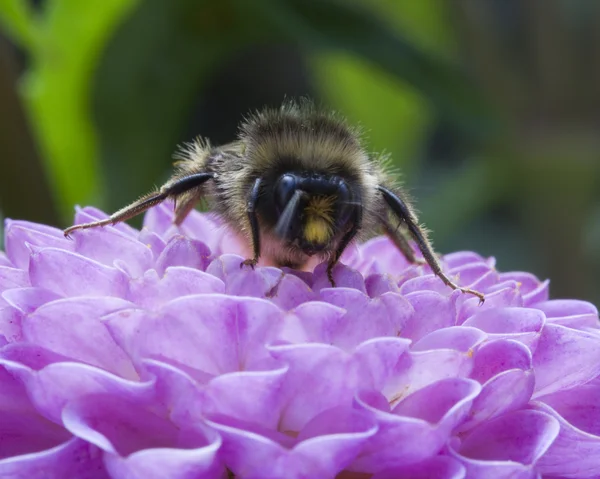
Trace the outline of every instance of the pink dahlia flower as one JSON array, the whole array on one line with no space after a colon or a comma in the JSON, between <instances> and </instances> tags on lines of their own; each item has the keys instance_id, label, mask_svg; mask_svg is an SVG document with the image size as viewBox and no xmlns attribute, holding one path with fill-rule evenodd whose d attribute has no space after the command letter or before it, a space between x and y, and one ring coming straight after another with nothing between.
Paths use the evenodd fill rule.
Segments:
<instances>
[{"instance_id":1,"label":"pink dahlia flower","mask_svg":"<svg viewBox=\"0 0 600 479\"><path fill-rule=\"evenodd\" d=\"M163 205L148 212L142 232L125 225L76 232L70 241L58 229L9 219L5 231L6 254L0 252L0 478L162 478L185 479L216 478L460 478L600 478L600 332L596 307L579 300L548 300L548 284L527 273L498 273L493 261L465 251L443 257L446 271L464 285L486 293L486 304L448 288L425 267L408 265L388 239L378 238L348 250L334 272L338 287L330 288L323 265L308 273L265 267L239 269L245 253L229 232L211 217L194 212L180 229L172 226L170 209ZM76 223L105 218L104 214L89 207L77 212Z\"/></svg>"}]
</instances>

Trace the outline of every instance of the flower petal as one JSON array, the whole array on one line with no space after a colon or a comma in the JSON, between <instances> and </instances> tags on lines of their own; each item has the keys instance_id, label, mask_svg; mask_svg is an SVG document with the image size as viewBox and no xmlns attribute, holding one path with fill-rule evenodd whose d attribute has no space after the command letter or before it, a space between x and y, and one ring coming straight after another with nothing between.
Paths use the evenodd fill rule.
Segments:
<instances>
[{"instance_id":1,"label":"flower petal","mask_svg":"<svg viewBox=\"0 0 600 479\"><path fill-rule=\"evenodd\" d=\"M246 430L243 425L238 422L221 418L217 421L209 421L210 425L219 431L224 440L221 453L227 467L237 476L256 479L278 479L284 477L288 479L299 479L303 478L326 479L333 477L351 463L367 440L375 433L376 429L371 420L358 412L345 409L327 411L314 419L314 423L324 430L320 435L307 433L307 438L294 445L281 444L272 439L255 432Z\"/></svg>"},{"instance_id":2,"label":"flower petal","mask_svg":"<svg viewBox=\"0 0 600 479\"><path fill-rule=\"evenodd\" d=\"M598 318L598 311L596 307L589 302L576 300L551 300L536 304L536 308L544 312L548 320L554 324L558 324L564 326L576 329L581 329L587 327L597 328L599 323Z\"/></svg>"},{"instance_id":3,"label":"flower petal","mask_svg":"<svg viewBox=\"0 0 600 479\"><path fill-rule=\"evenodd\" d=\"M517 308L496 308L482 311L464 322L464 326L470 326L481 329L489 334L491 338L502 338L518 340L529 346L535 345L539 337L545 321L545 315L537 309Z\"/></svg>"},{"instance_id":4,"label":"flower petal","mask_svg":"<svg viewBox=\"0 0 600 479\"><path fill-rule=\"evenodd\" d=\"M546 452L559 434L559 422L548 414L531 410L521 410L508 413L481 425L464 438L461 444L453 444L450 449L451 454L461 462L467 471L467 477L503 478L534 478L538 477L534 467L539 460Z\"/></svg>"},{"instance_id":5,"label":"flower petal","mask_svg":"<svg viewBox=\"0 0 600 479\"><path fill-rule=\"evenodd\" d=\"M600 337L591 333L576 330L555 324L548 323L544 328L533 357L533 363L536 374L536 387L535 398L561 390L583 384L600 375Z\"/></svg>"},{"instance_id":6,"label":"flower petal","mask_svg":"<svg viewBox=\"0 0 600 479\"><path fill-rule=\"evenodd\" d=\"M447 297L432 291L421 291L409 294L406 298L413 307L415 311L410 320L402 331L402 336L416 341L433 331L443 328L454 326L456 321L456 301L460 292L454 293Z\"/></svg>"},{"instance_id":7,"label":"flower petal","mask_svg":"<svg viewBox=\"0 0 600 479\"><path fill-rule=\"evenodd\" d=\"M189 424L187 428L179 428L166 419L159 416L137 404L112 395L87 395L69 403L63 412L63 420L66 427L75 435L84 439L105 451L105 464L112 477L133 477L189 479L217 477L223 470L217 458L217 451L220 445L219 437L200 425Z\"/></svg>"},{"instance_id":8,"label":"flower petal","mask_svg":"<svg viewBox=\"0 0 600 479\"><path fill-rule=\"evenodd\" d=\"M20 288L29 286L29 278L27 272L19 269L10 267L0 266L0 291L2 291L13 288Z\"/></svg>"},{"instance_id":9,"label":"flower petal","mask_svg":"<svg viewBox=\"0 0 600 479\"><path fill-rule=\"evenodd\" d=\"M142 278L130 282L130 299L141 307L148 309L156 309L168 302L182 296L200 294L225 293L225 286L223 282L214 276L199 270L186 267L168 267L161 279L156 271L152 270L147 271Z\"/></svg>"},{"instance_id":10,"label":"flower petal","mask_svg":"<svg viewBox=\"0 0 600 479\"><path fill-rule=\"evenodd\" d=\"M22 341L23 337L22 332L22 321L23 313L11 306L4 307L0 307L0 337L4 337L5 340L10 343Z\"/></svg>"},{"instance_id":11,"label":"flower petal","mask_svg":"<svg viewBox=\"0 0 600 479\"><path fill-rule=\"evenodd\" d=\"M106 394L128 398L137 402L140 406L150 402L153 397L153 384L149 382L142 382L127 380L98 368L84 364L72 362L57 362L49 365L30 375L25 381L29 395L37 410L53 421L60 423L62 411L69 401L91 394Z\"/></svg>"},{"instance_id":12,"label":"flower petal","mask_svg":"<svg viewBox=\"0 0 600 479\"><path fill-rule=\"evenodd\" d=\"M372 473L387 469L416 464L437 455L449 438L451 432L468 414L472 402L481 389L477 382L467 379L451 378L436 382L410 395L396 405L392 411L381 410L371 403L369 396L359 393L357 400L358 405L371 413L378 423L378 432L365 446L359 457L352 465L352 470L362 472Z\"/></svg>"},{"instance_id":13,"label":"flower petal","mask_svg":"<svg viewBox=\"0 0 600 479\"><path fill-rule=\"evenodd\" d=\"M383 295L388 292L398 293L399 291L397 284L390 275L376 274L372 274L367 277L365 281L365 286L368 295L372 298Z\"/></svg>"},{"instance_id":14,"label":"flower petal","mask_svg":"<svg viewBox=\"0 0 600 479\"><path fill-rule=\"evenodd\" d=\"M486 334L477 328L453 326L434 331L428 334L418 341L413 344L411 348L412 351L422 351L440 349L454 349L466 353L470 351L487 338Z\"/></svg>"},{"instance_id":15,"label":"flower petal","mask_svg":"<svg viewBox=\"0 0 600 479\"><path fill-rule=\"evenodd\" d=\"M228 294L238 296L249 296L262 298L272 296L284 274L281 270L271 267L257 267L253 269L249 266L242 265L244 260L240 257L235 255L224 255L214 260L207 268L206 272L214 275L224 281L227 286L226 290Z\"/></svg>"},{"instance_id":16,"label":"flower petal","mask_svg":"<svg viewBox=\"0 0 600 479\"><path fill-rule=\"evenodd\" d=\"M53 248L45 248L32 253L30 264L30 277L32 286L46 289L62 296L106 296L127 297L128 279L124 273L114 268L106 266L77 254Z\"/></svg>"},{"instance_id":17,"label":"flower petal","mask_svg":"<svg viewBox=\"0 0 600 479\"><path fill-rule=\"evenodd\" d=\"M116 231L104 231L92 228L93 229L83 230L78 232L74 239L75 245L75 253L86 257L108 266L113 266L116 260L121 260L127 267L127 272L130 276L137 277L143 274L143 272L152 267L154 262L151 250L145 245L134 238Z\"/></svg>"},{"instance_id":18,"label":"flower petal","mask_svg":"<svg viewBox=\"0 0 600 479\"><path fill-rule=\"evenodd\" d=\"M437 456L417 464L408 466L399 466L373 475L371 479L429 479L433 478L440 479L465 479L466 475L465 468L456 460L452 458L443 456Z\"/></svg>"},{"instance_id":19,"label":"flower petal","mask_svg":"<svg viewBox=\"0 0 600 479\"><path fill-rule=\"evenodd\" d=\"M360 291L366 294L366 290L363 277L359 272L348 267L338 262L333 269L333 277L336 288L352 288ZM332 288L331 282L329 280L326 273L327 267L327 263L321 263L314 269L313 276L313 283L312 287L314 291Z\"/></svg>"},{"instance_id":20,"label":"flower petal","mask_svg":"<svg viewBox=\"0 0 600 479\"><path fill-rule=\"evenodd\" d=\"M24 288L18 288L5 290L1 295L4 300L13 307L23 313L28 314L36 310L37 308L46 303L61 298L57 294L42 288L28 287Z\"/></svg>"},{"instance_id":21,"label":"flower petal","mask_svg":"<svg viewBox=\"0 0 600 479\"><path fill-rule=\"evenodd\" d=\"M77 438L71 438L53 447L44 450L11 457L0 461L0 477L13 478L48 479L78 478L83 479L110 479L104 466L101 454L96 447Z\"/></svg>"},{"instance_id":22,"label":"flower petal","mask_svg":"<svg viewBox=\"0 0 600 479\"><path fill-rule=\"evenodd\" d=\"M115 298L71 298L56 301L43 305L30 315L23 319L23 334L25 339L56 353L105 369L125 378L137 378L137 374L127 356L115 342L100 319L103 315L132 306L128 302Z\"/></svg>"},{"instance_id":23,"label":"flower petal","mask_svg":"<svg viewBox=\"0 0 600 479\"><path fill-rule=\"evenodd\" d=\"M485 310L506 307L523 307L523 300L517 287L513 288L505 288L492 292L486 292L485 297L485 301L482 305L478 297L473 297L466 299L460 306L458 315L457 324L464 324L465 321L475 315Z\"/></svg>"},{"instance_id":24,"label":"flower petal","mask_svg":"<svg viewBox=\"0 0 600 479\"><path fill-rule=\"evenodd\" d=\"M387 293L380 297L372 299L360 291L348 288L337 287L321 290L321 300L334 305L345 310L346 314L335 323L335 329L330 330L332 334L328 338L334 344L344 349L350 350L362 342L371 338L386 336L397 336L405 330L414 313L413 307L404 297L395 293ZM365 318L370 318L366 322Z\"/></svg>"},{"instance_id":25,"label":"flower petal","mask_svg":"<svg viewBox=\"0 0 600 479\"><path fill-rule=\"evenodd\" d=\"M535 402L531 405L535 410L549 415L560 424L560 432L555 440L538 462L538 470L546 476L551 477L585 478L590 479L600 477L600 440L600 436L586 433L572 425L551 407L541 402Z\"/></svg>"},{"instance_id":26,"label":"flower petal","mask_svg":"<svg viewBox=\"0 0 600 479\"><path fill-rule=\"evenodd\" d=\"M212 375L245 370L261 369L269 355L264 345L276 336L283 313L270 302L255 298L238 298L215 294L208 294L183 297L165 304L158 312L124 311L106 317L107 326L120 345L137 361L141 358L160 358L180 363Z\"/></svg>"},{"instance_id":27,"label":"flower petal","mask_svg":"<svg viewBox=\"0 0 600 479\"><path fill-rule=\"evenodd\" d=\"M170 238L170 239L156 261L156 269L159 275L163 275L165 270L169 267L178 266L183 266L204 271L210 262L212 258L210 249L201 241L190 239L180 235Z\"/></svg>"},{"instance_id":28,"label":"flower petal","mask_svg":"<svg viewBox=\"0 0 600 479\"><path fill-rule=\"evenodd\" d=\"M284 274L270 299L281 308L285 310L290 310L300 305L317 299L317 294L300 278L292 274Z\"/></svg>"},{"instance_id":29,"label":"flower petal","mask_svg":"<svg viewBox=\"0 0 600 479\"><path fill-rule=\"evenodd\" d=\"M288 370L287 366L281 368L268 371L242 372L225 374L214 378L206 385L205 396L207 403L204 407L204 413L208 416L226 416L250 423L254 423L276 431L280 418L281 411L285 405L282 395L281 386ZM241 396L240 391L244 392Z\"/></svg>"},{"instance_id":30,"label":"flower petal","mask_svg":"<svg viewBox=\"0 0 600 479\"><path fill-rule=\"evenodd\" d=\"M388 382L381 392L387 397L390 403L394 403L418 390L443 379L458 377L467 377L471 373L473 365L472 354L450 349L442 349L430 351L411 351L399 358L398 363L395 368L395 374L391 376Z\"/></svg>"},{"instance_id":31,"label":"flower petal","mask_svg":"<svg viewBox=\"0 0 600 479\"><path fill-rule=\"evenodd\" d=\"M62 249L72 251L74 246L72 241L67 240L59 229L44 225L23 221L6 220L5 227L5 246L8 257L13 265L18 268L26 270L28 269L30 254L30 246L45 247L53 247Z\"/></svg>"}]
</instances>

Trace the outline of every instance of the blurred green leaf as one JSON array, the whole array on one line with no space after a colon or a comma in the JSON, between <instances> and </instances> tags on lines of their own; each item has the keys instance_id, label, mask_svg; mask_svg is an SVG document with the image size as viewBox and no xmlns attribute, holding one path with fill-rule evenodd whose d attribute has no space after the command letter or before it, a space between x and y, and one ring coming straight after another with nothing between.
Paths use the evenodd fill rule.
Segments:
<instances>
[{"instance_id":1,"label":"blurred green leaf","mask_svg":"<svg viewBox=\"0 0 600 479\"><path fill-rule=\"evenodd\" d=\"M6 32L15 43L30 51L34 50L37 45L36 36L37 38L37 20L29 2L21 0L0 0L0 24L5 28Z\"/></svg>"},{"instance_id":2,"label":"blurred green leaf","mask_svg":"<svg viewBox=\"0 0 600 479\"><path fill-rule=\"evenodd\" d=\"M103 164L111 180L110 194L104 203L111 209L118 208L150 189L151 185L160 183L171 172L172 156L186 122L195 105L191 102L215 67L227 57L233 46L242 43L248 36L244 26L246 20L238 18L233 3L227 0L220 2L189 0L172 1L146 0L111 42L98 73L95 107L101 135Z\"/></svg>"},{"instance_id":3,"label":"blurred green leaf","mask_svg":"<svg viewBox=\"0 0 600 479\"><path fill-rule=\"evenodd\" d=\"M94 202L103 183L99 175L96 135L90 105L93 75L104 46L118 23L136 4L139 0L55 0L47 2L38 22L38 46L31 51L30 66L23 89L40 148L47 164L49 177L58 200L59 207L66 218L71 215L75 201Z\"/></svg>"},{"instance_id":4,"label":"blurred green leaf","mask_svg":"<svg viewBox=\"0 0 600 479\"><path fill-rule=\"evenodd\" d=\"M431 119L431 115L427 104L416 90L388 74L357 58L341 54L317 54L312 62L320 90L332 106L341 111L354 123L362 125L365 131L365 140L370 150L378 152L385 151L391 154L394 164L402 167L405 173L418 157L417 151L421 148Z\"/></svg>"},{"instance_id":5,"label":"blurred green leaf","mask_svg":"<svg viewBox=\"0 0 600 479\"><path fill-rule=\"evenodd\" d=\"M491 125L488 110L458 67L447 62L443 57L427 53L388 26L372 9L356 1L330 0L270 0L253 3L265 17L270 19L278 29L280 35L305 47L345 51L363 58L418 89L428 98L441 114L450 118L464 129L474 134L485 134Z\"/></svg>"},{"instance_id":6,"label":"blurred green leaf","mask_svg":"<svg viewBox=\"0 0 600 479\"><path fill-rule=\"evenodd\" d=\"M451 234L462 229L473 219L487 209L502 196L502 183L498 177L503 176L494 163L481 158L469 162L457 173L439 179L438 184L434 189L432 195L420 195L417 207L422 213L419 217L434 230L434 239L442 244Z\"/></svg>"},{"instance_id":7,"label":"blurred green leaf","mask_svg":"<svg viewBox=\"0 0 600 479\"><path fill-rule=\"evenodd\" d=\"M315 55L314 68L320 88L330 103L354 121L362 124L366 130L367 145L373 150L390 152L395 165L401 166L404 175L410 176L412 168L417 164L433 118L431 108L416 88L372 64L344 53L327 52ZM411 42L436 55L448 57L454 46L446 19L444 5L440 0L423 0L416 2L401 2L393 0L361 1L378 13L395 30L403 32Z\"/></svg>"}]
</instances>

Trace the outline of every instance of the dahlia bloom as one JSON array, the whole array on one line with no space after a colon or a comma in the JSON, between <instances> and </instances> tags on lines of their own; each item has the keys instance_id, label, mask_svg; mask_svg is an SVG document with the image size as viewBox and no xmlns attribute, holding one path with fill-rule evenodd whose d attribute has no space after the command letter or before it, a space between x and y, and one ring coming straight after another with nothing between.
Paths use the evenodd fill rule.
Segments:
<instances>
[{"instance_id":1,"label":"dahlia bloom","mask_svg":"<svg viewBox=\"0 0 600 479\"><path fill-rule=\"evenodd\" d=\"M246 253L231 233L210 215L192 213L180 229L171 225L170 205L161 205L148 212L141 232L125 225L76 232L70 241L56 228L20 221L6 221L4 253L0 252L0 477L23 478L248 478L441 478L600 478L600 332L596 307L580 300L548 300L548 284L527 273L499 273L492 260L467 251L444 256L444 269L462 283L487 294L481 307L477 298L450 290L424 266L411 266L387 239L381 237L349 249L333 272L338 287L330 288L323 264L310 273L267 267L239 268ZM76 212L77 224L106 217L90 207Z\"/></svg>"}]
</instances>

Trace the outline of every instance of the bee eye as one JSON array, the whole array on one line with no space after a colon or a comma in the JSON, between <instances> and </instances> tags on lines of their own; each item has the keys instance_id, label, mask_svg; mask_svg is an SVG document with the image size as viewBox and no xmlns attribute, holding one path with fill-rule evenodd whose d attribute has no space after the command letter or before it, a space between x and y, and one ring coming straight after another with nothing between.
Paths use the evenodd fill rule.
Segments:
<instances>
[{"instance_id":1,"label":"bee eye","mask_svg":"<svg viewBox=\"0 0 600 479\"><path fill-rule=\"evenodd\" d=\"M297 188L297 182L296 178L292 175L288 174L283 174L279 179L276 185L275 190L275 197L276 205L281 213L294 194Z\"/></svg>"}]
</instances>

